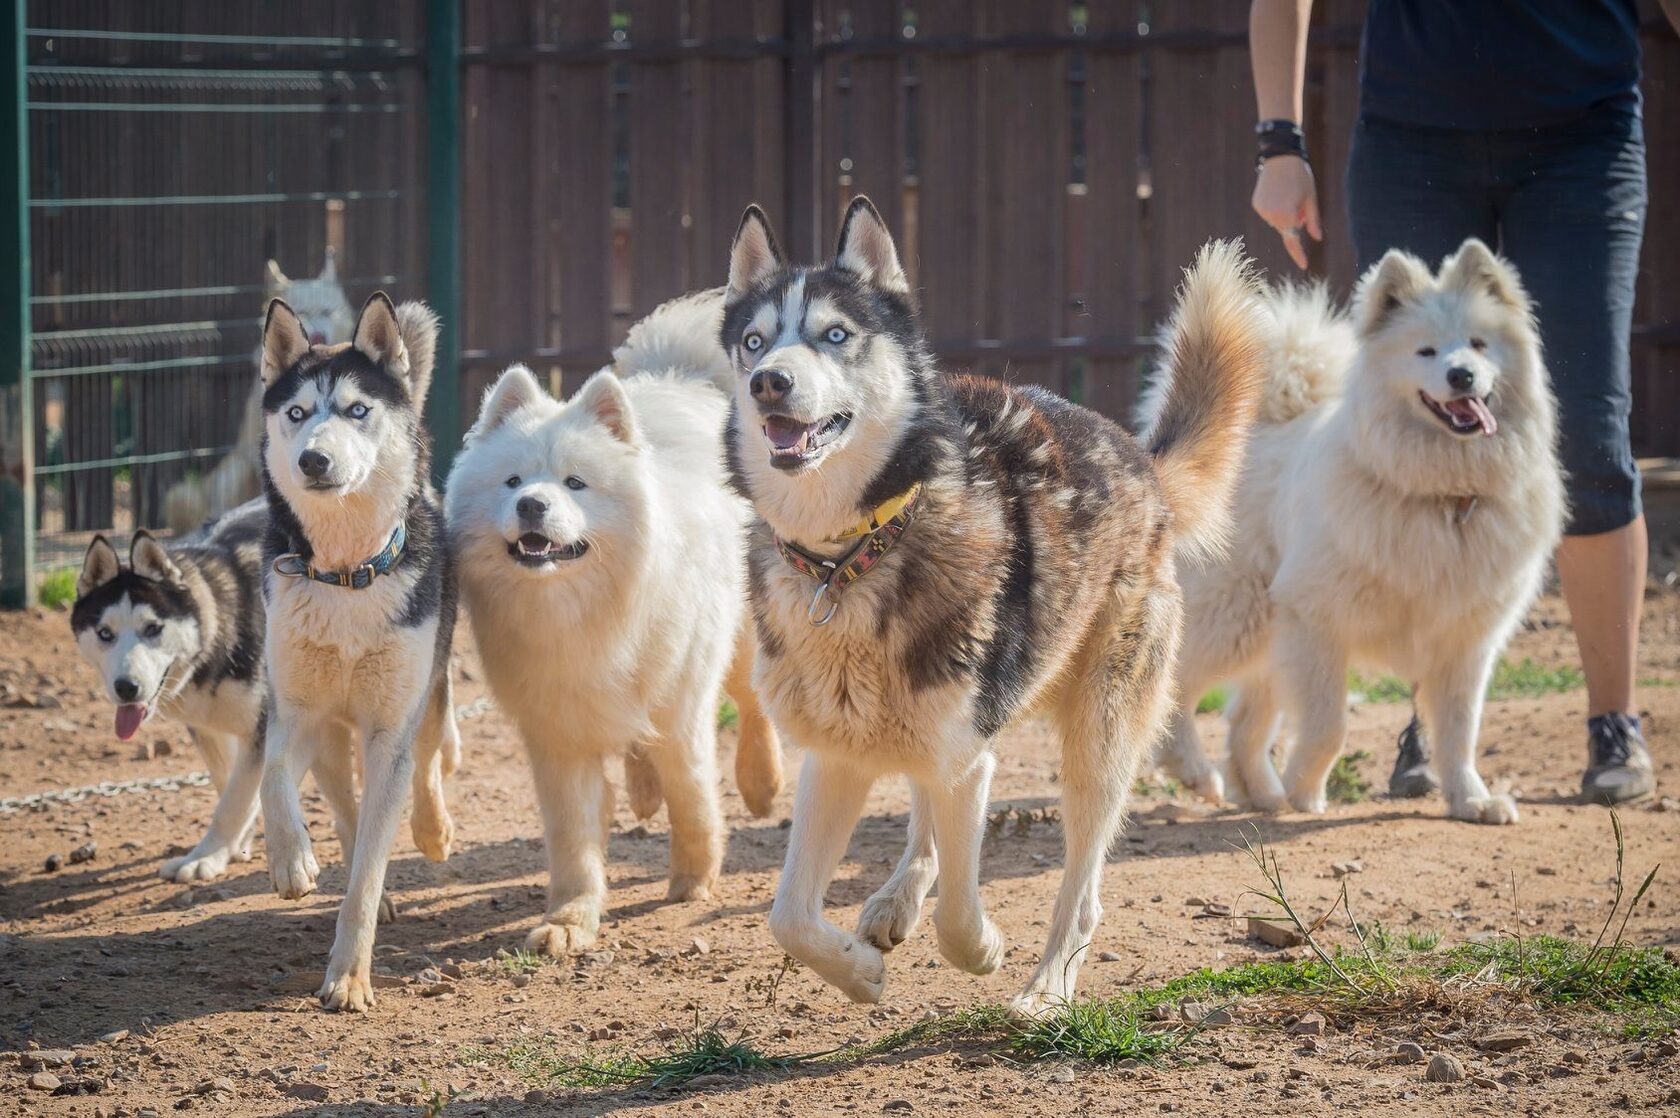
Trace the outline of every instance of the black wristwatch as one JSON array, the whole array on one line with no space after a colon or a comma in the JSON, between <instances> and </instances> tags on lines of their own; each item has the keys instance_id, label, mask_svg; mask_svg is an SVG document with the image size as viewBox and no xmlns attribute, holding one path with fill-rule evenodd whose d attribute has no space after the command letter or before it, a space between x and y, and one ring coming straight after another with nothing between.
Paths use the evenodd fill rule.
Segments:
<instances>
[{"instance_id":1,"label":"black wristwatch","mask_svg":"<svg viewBox=\"0 0 1680 1118\"><path fill-rule=\"evenodd\" d=\"M1260 169L1268 159L1278 156L1294 156L1310 164L1306 149L1304 132L1298 122L1285 119L1259 121L1255 128L1257 147L1256 170Z\"/></svg>"}]
</instances>

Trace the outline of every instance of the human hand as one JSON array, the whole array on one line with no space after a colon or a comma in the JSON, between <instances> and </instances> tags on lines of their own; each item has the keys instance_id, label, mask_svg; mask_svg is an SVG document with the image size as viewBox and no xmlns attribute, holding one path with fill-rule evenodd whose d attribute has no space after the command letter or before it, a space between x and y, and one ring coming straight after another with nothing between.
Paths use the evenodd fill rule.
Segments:
<instances>
[{"instance_id":1,"label":"human hand","mask_svg":"<svg viewBox=\"0 0 1680 1118\"><path fill-rule=\"evenodd\" d=\"M1257 214L1280 234L1287 252L1298 268L1306 269L1308 262L1302 235L1303 231L1317 241L1323 241L1316 192L1316 183L1310 164L1294 155L1279 155L1265 160L1261 165L1251 203Z\"/></svg>"}]
</instances>

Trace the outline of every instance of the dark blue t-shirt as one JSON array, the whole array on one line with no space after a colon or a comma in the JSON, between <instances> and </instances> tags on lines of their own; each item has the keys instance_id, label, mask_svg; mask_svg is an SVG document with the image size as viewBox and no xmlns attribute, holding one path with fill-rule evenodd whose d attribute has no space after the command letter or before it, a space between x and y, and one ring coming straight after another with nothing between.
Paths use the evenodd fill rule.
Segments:
<instances>
[{"instance_id":1,"label":"dark blue t-shirt","mask_svg":"<svg viewBox=\"0 0 1680 1118\"><path fill-rule=\"evenodd\" d=\"M1370 0L1361 47L1361 110L1365 115L1412 125L1469 130L1521 129L1565 122L1606 101L1638 114L1640 59L1637 0Z\"/></svg>"}]
</instances>

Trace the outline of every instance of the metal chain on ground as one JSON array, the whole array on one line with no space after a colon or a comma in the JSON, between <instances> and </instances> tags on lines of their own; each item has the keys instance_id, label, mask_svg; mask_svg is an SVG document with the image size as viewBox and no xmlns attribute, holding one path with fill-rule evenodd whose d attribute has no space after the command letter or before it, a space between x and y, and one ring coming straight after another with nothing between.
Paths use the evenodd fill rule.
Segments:
<instances>
[{"instance_id":1,"label":"metal chain on ground","mask_svg":"<svg viewBox=\"0 0 1680 1118\"><path fill-rule=\"evenodd\" d=\"M26 811L37 811L52 803L80 803L93 796L106 797L150 791L177 791L186 787L201 787L211 784L210 774L205 770L180 775L119 781L103 781L98 784L74 788L36 793L19 797L0 799L0 816Z\"/></svg>"}]
</instances>

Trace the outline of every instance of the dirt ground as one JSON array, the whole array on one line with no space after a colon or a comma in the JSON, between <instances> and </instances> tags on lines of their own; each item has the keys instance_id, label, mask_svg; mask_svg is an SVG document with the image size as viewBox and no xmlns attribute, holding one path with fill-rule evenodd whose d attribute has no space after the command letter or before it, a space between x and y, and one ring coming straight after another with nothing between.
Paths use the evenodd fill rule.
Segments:
<instances>
[{"instance_id":1,"label":"dirt ground","mask_svg":"<svg viewBox=\"0 0 1680 1118\"><path fill-rule=\"evenodd\" d=\"M671 1090L556 1091L545 1097L506 1065L470 1062L474 1051L519 1048L570 1055L660 1048L673 1029L714 1023L772 1053L812 1052L878 1037L929 1015L1008 998L1035 965L1059 872L1061 837L1053 821L1006 827L986 843L982 893L1012 946L999 973L977 980L941 963L928 924L890 956L887 992L879 1007L854 1007L806 971L789 973L766 1005L782 957L766 927L791 795L770 820L750 820L732 788L724 793L731 833L721 895L708 903L664 904L664 814L640 826L621 807L610 845L611 905L597 952L517 977L497 953L517 948L544 906L540 825L522 753L510 726L489 703L470 647L456 662L466 760L448 790L457 823L457 851L446 865L427 864L401 833L388 880L400 918L379 932L380 1003L369 1016L326 1015L309 998L328 953L343 867L325 868L322 893L294 903L272 896L261 850L221 881L188 889L157 879L157 864L202 835L214 798L207 784L168 780L203 768L180 729L153 722L136 746L116 744L94 674L75 657L63 614L0 614L0 1114L138 1115L196 1109L221 1116L417 1113L427 1090L457 1089L446 1114L1118 1114L1357 1111L1387 1115L1677 1113L1680 1059L1577 1015L1508 1008L1486 1022L1332 1020L1321 1038L1245 1023L1204 1033L1173 1066L1108 1069L1061 1062L1020 1062L942 1040L854 1063L820 1063ZM1514 828L1486 829L1442 819L1440 803L1371 800L1314 817L1252 818L1146 788L1106 871L1103 919L1080 992L1103 997L1204 967L1275 957L1234 918L1205 915L1205 901L1255 912L1253 866L1231 845L1250 820L1273 845L1298 903L1316 914L1338 894L1332 863L1361 862L1352 895L1362 918L1441 932L1447 945L1506 929L1593 938L1613 890L1614 858L1607 812L1572 803L1584 754L1582 691L1490 702L1484 726L1484 774L1520 791L1524 820ZM1680 592L1654 588L1648 602L1641 691L1665 799L1625 810L1630 877L1663 860L1666 874L1627 927L1634 943L1680 945L1680 738ZM887 874L903 842L906 790L894 781L879 786L828 899L843 924ZM1055 743L1038 724L1005 735L992 807L1043 808L1057 798ZM1369 752L1360 772L1382 788L1405 706L1362 704L1353 711L1351 748ZM1574 660L1559 601L1544 600L1509 653L1557 666ZM1460 1057L1471 1078L1444 1086L1386 1058L1405 1039ZM161 777L160 786L27 807L6 803L39 791ZM338 858L324 806L308 787L311 823L324 866ZM1476 1043L1491 1028L1523 1030L1532 1043L1501 1055ZM98 1093L67 1096L28 1085L42 1067L67 1090L83 1083ZM93 859L72 863L70 852L92 841Z\"/></svg>"}]
</instances>

